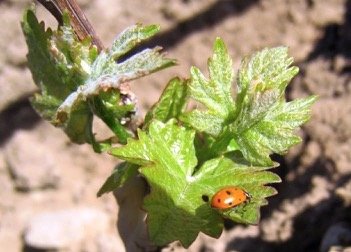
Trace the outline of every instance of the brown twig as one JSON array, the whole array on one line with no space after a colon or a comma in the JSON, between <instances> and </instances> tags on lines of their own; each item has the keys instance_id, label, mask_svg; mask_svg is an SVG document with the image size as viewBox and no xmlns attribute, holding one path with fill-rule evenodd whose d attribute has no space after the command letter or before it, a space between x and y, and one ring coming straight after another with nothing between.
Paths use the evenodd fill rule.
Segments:
<instances>
[{"instance_id":1,"label":"brown twig","mask_svg":"<svg viewBox=\"0 0 351 252\"><path fill-rule=\"evenodd\" d=\"M65 10L69 13L71 20L71 24L75 32L79 39L79 40L83 40L87 37L91 37L93 44L97 46L98 50L100 51L104 49L104 47L101 41L98 37L96 33L88 20L78 5L75 0L36 0L40 3L56 18L60 25L63 23L62 14Z\"/></svg>"}]
</instances>

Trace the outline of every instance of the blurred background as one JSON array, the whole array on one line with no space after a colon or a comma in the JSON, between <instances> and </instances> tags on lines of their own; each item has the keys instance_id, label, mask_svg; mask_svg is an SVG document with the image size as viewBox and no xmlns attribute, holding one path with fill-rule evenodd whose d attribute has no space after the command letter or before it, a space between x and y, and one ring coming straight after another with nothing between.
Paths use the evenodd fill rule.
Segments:
<instances>
[{"instance_id":1,"label":"blurred background","mask_svg":"<svg viewBox=\"0 0 351 252\"><path fill-rule=\"evenodd\" d=\"M305 142L293 148L285 157L274 157L282 165L275 170L282 178L283 182L276 186L279 194L269 199L269 205L262 208L262 219L258 226L247 226L228 223L220 239L214 239L201 235L187 251L351 251L351 38L351 0L345 0L205 0L77 0L106 46L110 45L116 35L128 26L137 23L161 25L161 33L148 44L163 46L171 58L177 58L180 65L132 82L132 87L139 97L141 115L155 102L168 80L174 76L188 77L190 66L195 65L206 72L207 58L211 55L213 42L216 36L222 37L226 42L236 70L243 56L262 48L283 45L287 46L301 71L288 88L287 99L303 97L313 94L319 95L319 100L313 107L313 117L300 133ZM30 106L28 99L36 90L26 65L26 47L20 26L23 11L31 1L27 0L0 0L0 223L0 251L108 251L124 251L123 245L115 227L118 209L112 194L97 198L96 193L117 161L107 155L96 155L88 145L74 146L63 133L41 119ZM56 28L56 22L45 9L39 6L37 13L48 24ZM174 245L173 251L186 251Z\"/></svg>"}]
</instances>

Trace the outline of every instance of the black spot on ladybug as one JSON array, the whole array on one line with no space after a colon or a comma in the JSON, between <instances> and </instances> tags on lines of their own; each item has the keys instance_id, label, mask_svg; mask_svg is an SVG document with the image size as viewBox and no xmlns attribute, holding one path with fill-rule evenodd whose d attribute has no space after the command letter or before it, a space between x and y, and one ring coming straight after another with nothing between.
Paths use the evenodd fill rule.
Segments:
<instances>
[{"instance_id":1,"label":"black spot on ladybug","mask_svg":"<svg viewBox=\"0 0 351 252\"><path fill-rule=\"evenodd\" d=\"M202 199L204 202L208 202L209 201L209 197L206 195L202 195Z\"/></svg>"},{"instance_id":2,"label":"black spot on ladybug","mask_svg":"<svg viewBox=\"0 0 351 252\"><path fill-rule=\"evenodd\" d=\"M228 205L232 205L233 203L234 202L229 202Z\"/></svg>"},{"instance_id":3,"label":"black spot on ladybug","mask_svg":"<svg viewBox=\"0 0 351 252\"><path fill-rule=\"evenodd\" d=\"M230 191L226 191L227 195L231 195L231 192Z\"/></svg>"},{"instance_id":4,"label":"black spot on ladybug","mask_svg":"<svg viewBox=\"0 0 351 252\"><path fill-rule=\"evenodd\" d=\"M217 199L217 202L220 203L221 201L221 199Z\"/></svg>"}]
</instances>

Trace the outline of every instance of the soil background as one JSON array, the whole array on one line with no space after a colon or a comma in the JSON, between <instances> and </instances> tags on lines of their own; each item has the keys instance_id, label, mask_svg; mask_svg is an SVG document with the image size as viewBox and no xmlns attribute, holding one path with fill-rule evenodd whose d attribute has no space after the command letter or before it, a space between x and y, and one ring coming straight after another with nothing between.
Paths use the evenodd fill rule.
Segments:
<instances>
[{"instance_id":1,"label":"soil background","mask_svg":"<svg viewBox=\"0 0 351 252\"><path fill-rule=\"evenodd\" d=\"M111 45L114 37L128 26L137 23L161 25L161 33L149 42L148 46L161 45L168 53L169 57L178 59L178 65L140 80L133 81L132 86L139 99L141 115L155 102L169 79L174 76L188 77L190 66L194 65L206 72L207 58L211 55L214 39L218 36L223 38L233 59L236 70L242 57L262 48L282 45L287 46L296 63L300 68L300 73L289 86L287 96L289 100L315 94L319 95L319 100L313 107L312 120L299 131L304 140L302 144L295 147L284 157L273 157L282 165L275 170L282 178L282 183L276 186L279 194L269 199L269 205L262 208L262 219L258 226L245 226L228 223L220 239L213 239L201 234L188 251L351 251L351 53L351 1L347 0L206 0L78 0L106 47ZM62 132L41 119L31 107L28 99L36 90L26 65L26 47L20 27L20 22L23 11L31 1L25 0L0 0L0 223L0 251L124 251L123 244L115 227L118 209L112 193L96 199L96 192L111 172L117 161L107 155L97 155L86 145L79 146L71 144ZM39 6L37 13L49 25L55 27L56 23L46 10ZM174 243L170 249L165 247L164 251L186 251Z\"/></svg>"}]
</instances>

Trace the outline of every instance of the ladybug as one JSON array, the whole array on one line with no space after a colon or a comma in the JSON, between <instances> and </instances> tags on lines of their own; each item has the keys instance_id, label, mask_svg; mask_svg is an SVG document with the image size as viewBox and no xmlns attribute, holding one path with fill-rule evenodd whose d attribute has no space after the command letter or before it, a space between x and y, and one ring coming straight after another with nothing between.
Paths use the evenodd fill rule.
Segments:
<instances>
[{"instance_id":1,"label":"ladybug","mask_svg":"<svg viewBox=\"0 0 351 252\"><path fill-rule=\"evenodd\" d=\"M211 207L222 210L226 210L237 206L245 203L249 201L251 197L246 191L238 187L232 187L227 187L223 188L214 194L214 195L211 200Z\"/></svg>"}]
</instances>

